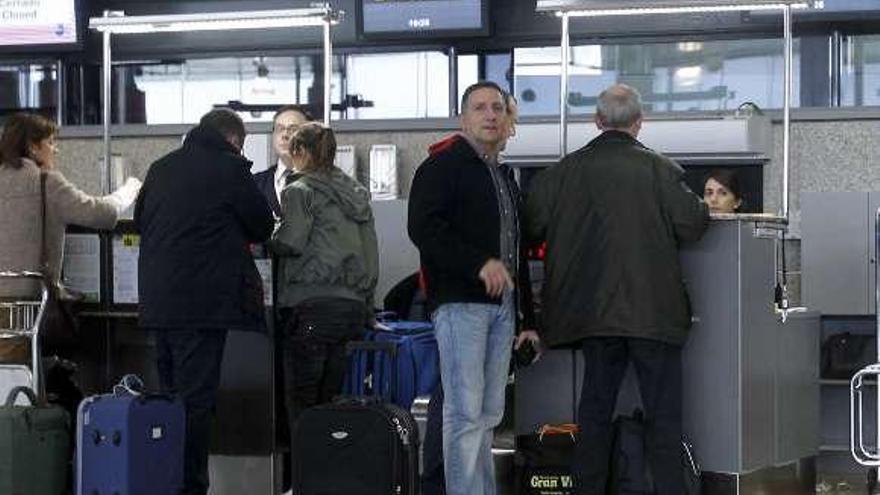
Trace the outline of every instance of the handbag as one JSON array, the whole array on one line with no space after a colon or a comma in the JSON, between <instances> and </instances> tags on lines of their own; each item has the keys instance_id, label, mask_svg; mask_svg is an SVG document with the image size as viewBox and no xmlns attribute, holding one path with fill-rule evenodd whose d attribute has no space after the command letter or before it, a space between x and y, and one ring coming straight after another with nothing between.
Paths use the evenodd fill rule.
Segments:
<instances>
[{"instance_id":1,"label":"handbag","mask_svg":"<svg viewBox=\"0 0 880 495\"><path fill-rule=\"evenodd\" d=\"M79 343L78 327L72 306L78 299L52 278L49 269L47 242L47 223L46 172L41 172L40 176L41 206L41 267L44 282L47 288L48 296L40 328L40 340L44 346L53 349L74 347Z\"/></svg>"},{"instance_id":2,"label":"handbag","mask_svg":"<svg viewBox=\"0 0 880 495\"><path fill-rule=\"evenodd\" d=\"M18 335L2 335L0 338L0 364L21 364L30 365L31 361L30 346L30 338Z\"/></svg>"},{"instance_id":3,"label":"handbag","mask_svg":"<svg viewBox=\"0 0 880 495\"><path fill-rule=\"evenodd\" d=\"M521 467L520 488L519 493L529 495L571 495L575 493L574 482L570 466L574 457L579 427L574 424L544 424L533 434L517 437L517 449L518 463Z\"/></svg>"}]
</instances>

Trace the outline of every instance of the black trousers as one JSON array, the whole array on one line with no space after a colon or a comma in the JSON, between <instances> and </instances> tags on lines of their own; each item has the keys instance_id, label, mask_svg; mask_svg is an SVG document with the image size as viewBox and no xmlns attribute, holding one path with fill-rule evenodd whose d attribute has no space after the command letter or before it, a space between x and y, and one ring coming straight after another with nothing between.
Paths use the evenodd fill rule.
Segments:
<instances>
[{"instance_id":1,"label":"black trousers","mask_svg":"<svg viewBox=\"0 0 880 495\"><path fill-rule=\"evenodd\" d=\"M577 419L582 433L577 446L573 470L579 495L605 495L612 437L612 416L621 382L629 361L634 362L646 418L646 456L653 475L656 495L682 495L683 483L680 455L682 430L682 394L681 347L646 339L609 337L584 339L582 345L585 362L584 380Z\"/></svg>"},{"instance_id":2,"label":"black trousers","mask_svg":"<svg viewBox=\"0 0 880 495\"><path fill-rule=\"evenodd\" d=\"M353 300L337 298L310 299L292 308L283 308L281 314L284 333L285 400L291 431L295 428L295 421L303 410L312 406L329 401L341 392L348 361L345 352L345 344L351 340L359 338L365 333L366 307L364 303Z\"/></svg>"},{"instance_id":3,"label":"black trousers","mask_svg":"<svg viewBox=\"0 0 880 495\"><path fill-rule=\"evenodd\" d=\"M227 331L220 329L162 329L155 332L157 348L157 366L162 392L176 395L183 400L186 412L186 421L184 459L184 488L181 495L207 495L209 483L208 472L208 459L210 443L211 421L215 409L220 377L221 366Z\"/></svg>"}]
</instances>

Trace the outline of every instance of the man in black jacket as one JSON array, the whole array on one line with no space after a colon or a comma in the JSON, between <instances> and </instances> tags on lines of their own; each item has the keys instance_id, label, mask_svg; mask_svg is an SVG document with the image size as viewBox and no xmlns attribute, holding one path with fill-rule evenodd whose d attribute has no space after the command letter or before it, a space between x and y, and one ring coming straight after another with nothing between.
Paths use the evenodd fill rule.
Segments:
<instances>
[{"instance_id":1,"label":"man in black jacket","mask_svg":"<svg viewBox=\"0 0 880 495\"><path fill-rule=\"evenodd\" d=\"M495 495L495 482L491 450L494 427L500 423L504 409L504 392L518 311L529 314L529 302L517 305L518 295L528 301L528 271L519 241L520 202L518 189L508 168L498 163L498 152L508 136L507 109L503 91L495 83L483 82L468 87L462 98L462 134L439 143L417 170L410 193L408 228L410 237L419 250L430 304L437 308L433 316L440 355L441 378L445 392L443 415L443 445L447 493L451 495ZM525 331L520 338L537 338L533 331ZM517 291L513 280L519 280L522 291Z\"/></svg>"},{"instance_id":2,"label":"man in black jacket","mask_svg":"<svg viewBox=\"0 0 880 495\"><path fill-rule=\"evenodd\" d=\"M206 495L208 487L207 465L211 414L215 404L227 330L260 330L264 328L261 280L249 250L249 244L267 241L272 232L273 220L271 210L249 175L250 162L240 155L246 132L241 119L231 110L217 109L204 115L199 124L188 133L182 147L152 163L137 201L134 220L141 237L139 263L140 327L156 332L157 366L162 388L183 398L187 414L183 495Z\"/></svg>"},{"instance_id":3,"label":"man in black jacket","mask_svg":"<svg viewBox=\"0 0 880 495\"><path fill-rule=\"evenodd\" d=\"M683 170L673 161L643 146L636 138L643 124L640 96L633 88L619 83L603 91L598 98L595 121L602 134L537 177L527 202L527 229L533 240L547 240L541 338L548 345L581 344L585 359L585 375L577 419L582 431L574 467L579 494L604 495L611 439L611 417L622 378L629 361L634 362L647 418L647 452L658 495L680 495L683 488L680 463L681 419L681 348L686 339L691 317L678 256L679 244L697 240L708 226L708 207L683 184Z\"/></svg>"}]
</instances>

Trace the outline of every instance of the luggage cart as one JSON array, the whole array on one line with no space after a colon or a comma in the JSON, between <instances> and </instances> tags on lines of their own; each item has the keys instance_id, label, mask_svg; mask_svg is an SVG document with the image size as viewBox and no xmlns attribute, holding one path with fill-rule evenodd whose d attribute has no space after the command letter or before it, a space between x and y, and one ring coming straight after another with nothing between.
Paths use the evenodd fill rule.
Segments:
<instances>
[{"instance_id":1,"label":"luggage cart","mask_svg":"<svg viewBox=\"0 0 880 495\"><path fill-rule=\"evenodd\" d=\"M873 260L875 275L875 306L877 333L877 362L869 365L856 372L851 379L850 386L850 451L854 460L859 464L870 468L867 481L869 495L880 495L880 433L880 389L878 385L880 377L880 282L880 236L880 208L875 214L875 251ZM873 445L867 442L864 435L865 427L863 391L870 386L875 387L876 403L876 415L875 422L876 434ZM865 382L869 378L873 383Z\"/></svg>"},{"instance_id":2,"label":"luggage cart","mask_svg":"<svg viewBox=\"0 0 880 495\"><path fill-rule=\"evenodd\" d=\"M42 274L38 272L23 271L19 272L0 271L0 281L12 279L30 279L38 281L40 285L40 299L5 301L0 302L0 314L2 318L0 322L0 338L4 337L8 338L25 337L30 339L30 347L31 365L19 364L0 364L0 397L6 397L10 390L17 386L26 386L33 389L40 401L45 399L45 388L43 382L43 376L40 342L40 328L48 298L48 291Z\"/></svg>"}]
</instances>

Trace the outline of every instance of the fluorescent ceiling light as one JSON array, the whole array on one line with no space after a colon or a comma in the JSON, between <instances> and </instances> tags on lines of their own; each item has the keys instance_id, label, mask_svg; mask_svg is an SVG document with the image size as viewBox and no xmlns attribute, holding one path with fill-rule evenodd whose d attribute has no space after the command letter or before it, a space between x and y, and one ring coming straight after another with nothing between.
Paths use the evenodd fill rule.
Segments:
<instances>
[{"instance_id":1,"label":"fluorescent ceiling light","mask_svg":"<svg viewBox=\"0 0 880 495\"><path fill-rule=\"evenodd\" d=\"M703 43L696 41L689 41L685 42L678 42L677 47L678 51L686 53L691 53L699 51L703 49Z\"/></svg>"},{"instance_id":2,"label":"fluorescent ceiling light","mask_svg":"<svg viewBox=\"0 0 880 495\"><path fill-rule=\"evenodd\" d=\"M753 4L731 5L703 6L661 7L656 7L613 9L582 10L559 11L556 15L561 17L564 13L572 17L593 17L616 16L646 15L650 14L709 13L753 11L781 10L788 5L793 9L809 8L807 3L797 3L787 4L779 3L777 4Z\"/></svg>"},{"instance_id":3,"label":"fluorescent ceiling light","mask_svg":"<svg viewBox=\"0 0 880 495\"><path fill-rule=\"evenodd\" d=\"M322 26L326 23L337 24L344 12L326 8L306 8L298 9L263 11L227 12L195 14L144 16L120 16L92 17L89 22L89 27L98 31L119 34L131 34L228 30Z\"/></svg>"}]
</instances>

